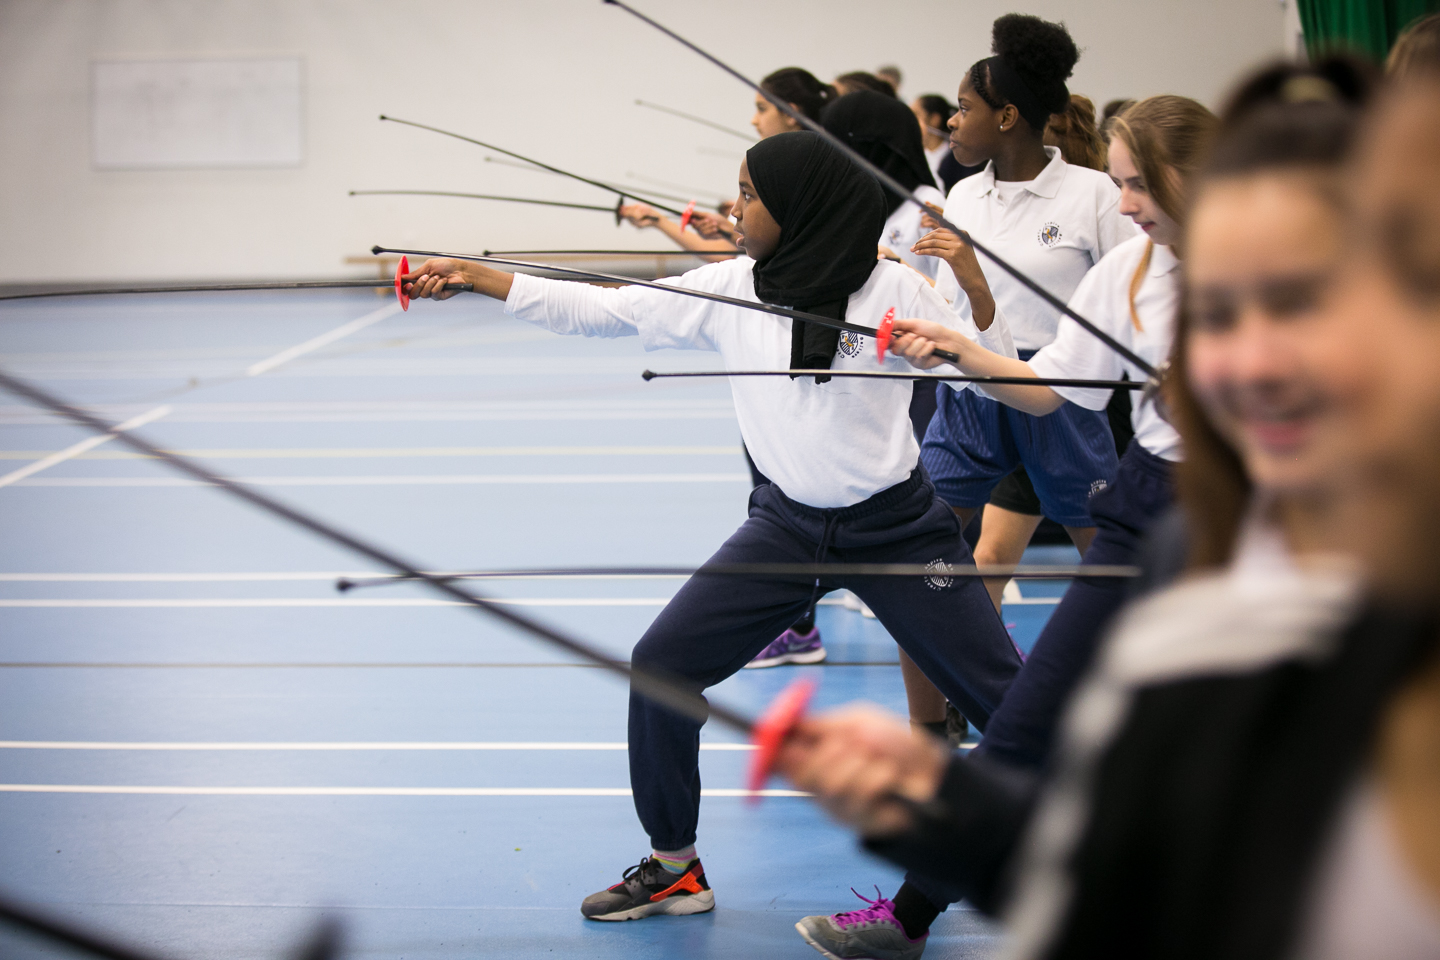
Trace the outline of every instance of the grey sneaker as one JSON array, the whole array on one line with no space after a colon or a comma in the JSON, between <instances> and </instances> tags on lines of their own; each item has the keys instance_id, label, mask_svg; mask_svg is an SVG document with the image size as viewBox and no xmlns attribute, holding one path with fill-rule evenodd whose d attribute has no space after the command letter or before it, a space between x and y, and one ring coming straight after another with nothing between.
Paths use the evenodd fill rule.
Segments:
<instances>
[{"instance_id":1,"label":"grey sneaker","mask_svg":"<svg viewBox=\"0 0 1440 960\"><path fill-rule=\"evenodd\" d=\"M858 894L869 906L863 909L829 916L809 916L794 925L805 941L824 956L836 960L917 960L922 956L928 934L913 940L906 935L902 925L894 918L892 901L879 896L877 889L877 899L872 901Z\"/></svg>"},{"instance_id":2,"label":"grey sneaker","mask_svg":"<svg viewBox=\"0 0 1440 960\"><path fill-rule=\"evenodd\" d=\"M707 882L699 858L690 862L684 874L676 876L648 857L624 872L621 882L586 898L582 903L582 915L591 920L616 921L639 919L657 914L681 915L707 912L714 909L714 895Z\"/></svg>"}]
</instances>

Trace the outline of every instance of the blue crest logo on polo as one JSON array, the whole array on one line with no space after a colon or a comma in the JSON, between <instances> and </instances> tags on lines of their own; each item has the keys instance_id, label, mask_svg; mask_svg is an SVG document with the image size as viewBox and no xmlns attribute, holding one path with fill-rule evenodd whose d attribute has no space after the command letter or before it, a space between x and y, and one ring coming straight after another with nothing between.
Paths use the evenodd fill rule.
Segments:
<instances>
[{"instance_id":1,"label":"blue crest logo on polo","mask_svg":"<svg viewBox=\"0 0 1440 960\"><path fill-rule=\"evenodd\" d=\"M893 227L885 234L885 242L883 245L893 249L900 246L902 238L902 230L898 227Z\"/></svg>"},{"instance_id":2,"label":"blue crest logo on polo","mask_svg":"<svg viewBox=\"0 0 1440 960\"><path fill-rule=\"evenodd\" d=\"M954 583L953 577L945 576L929 576L923 579L926 586L934 590L945 590L950 588ZM952 566L942 559L935 559L926 564L925 569L931 573L948 574L952 572Z\"/></svg>"},{"instance_id":3,"label":"blue crest logo on polo","mask_svg":"<svg viewBox=\"0 0 1440 960\"><path fill-rule=\"evenodd\" d=\"M843 357L852 358L859 356L862 351L866 338L851 331L842 331L839 340L838 351Z\"/></svg>"},{"instance_id":4,"label":"blue crest logo on polo","mask_svg":"<svg viewBox=\"0 0 1440 960\"><path fill-rule=\"evenodd\" d=\"M1097 479L1090 484L1090 495L1093 496L1108 489L1109 484L1107 479Z\"/></svg>"},{"instance_id":5,"label":"blue crest logo on polo","mask_svg":"<svg viewBox=\"0 0 1440 960\"><path fill-rule=\"evenodd\" d=\"M1037 233L1037 240L1041 246L1048 248L1052 247L1062 239L1062 234L1059 225L1053 222L1046 222Z\"/></svg>"}]
</instances>

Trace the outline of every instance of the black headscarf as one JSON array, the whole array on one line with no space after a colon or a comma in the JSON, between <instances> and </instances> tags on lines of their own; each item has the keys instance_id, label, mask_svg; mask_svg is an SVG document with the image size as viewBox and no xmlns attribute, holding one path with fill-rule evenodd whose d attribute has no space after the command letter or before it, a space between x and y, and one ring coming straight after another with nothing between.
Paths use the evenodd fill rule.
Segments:
<instances>
[{"instance_id":1,"label":"black headscarf","mask_svg":"<svg viewBox=\"0 0 1440 960\"><path fill-rule=\"evenodd\" d=\"M779 134L762 140L747 151L747 167L759 199L781 228L780 241L772 255L756 261L753 271L756 295L762 302L779 304L843 321L849 296L863 286L877 265L877 248L887 215L884 193L878 182L838 149L817 134L805 131ZM841 331L795 320L792 327L791 368L830 369Z\"/></svg>"},{"instance_id":2,"label":"black headscarf","mask_svg":"<svg viewBox=\"0 0 1440 960\"><path fill-rule=\"evenodd\" d=\"M935 187L935 182L925 153L919 124L913 112L900 101L868 90L863 90L840 97L822 111L821 122L826 130L854 148L863 156L912 192L920 185ZM886 190L887 216L905 201L897 195Z\"/></svg>"}]
</instances>

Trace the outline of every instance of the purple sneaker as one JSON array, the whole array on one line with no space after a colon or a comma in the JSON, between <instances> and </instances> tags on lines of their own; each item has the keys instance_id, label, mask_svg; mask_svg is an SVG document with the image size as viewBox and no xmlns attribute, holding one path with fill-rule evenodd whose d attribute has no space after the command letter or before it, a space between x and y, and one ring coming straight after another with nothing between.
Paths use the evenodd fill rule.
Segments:
<instances>
[{"instance_id":1,"label":"purple sneaker","mask_svg":"<svg viewBox=\"0 0 1440 960\"><path fill-rule=\"evenodd\" d=\"M909 938L893 913L893 901L881 897L877 888L877 899L873 901L855 893L870 906L861 910L839 913L833 916L807 916L795 925L802 937L821 954L833 960L855 960L862 957L871 960L919 960L923 953L928 933L916 939Z\"/></svg>"},{"instance_id":2,"label":"purple sneaker","mask_svg":"<svg viewBox=\"0 0 1440 960\"><path fill-rule=\"evenodd\" d=\"M827 654L821 643L821 637L817 626L805 634L798 633L792 629L788 629L772 642L745 666L748 668L763 668L789 664L814 664L826 659Z\"/></svg>"}]
</instances>

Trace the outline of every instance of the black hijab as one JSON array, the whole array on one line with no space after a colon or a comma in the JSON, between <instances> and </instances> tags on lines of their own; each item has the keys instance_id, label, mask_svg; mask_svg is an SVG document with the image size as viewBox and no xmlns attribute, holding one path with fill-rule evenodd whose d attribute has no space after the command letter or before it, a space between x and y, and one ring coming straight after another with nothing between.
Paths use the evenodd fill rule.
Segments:
<instances>
[{"instance_id":1,"label":"black hijab","mask_svg":"<svg viewBox=\"0 0 1440 960\"><path fill-rule=\"evenodd\" d=\"M817 134L807 131L778 134L761 141L747 151L747 166L758 197L781 228L780 241L772 255L756 261L753 271L756 295L762 302L779 304L843 321L849 296L863 286L877 265L877 248L887 215L883 188L844 153ZM794 320L792 327L791 368L830 369L839 340L840 330ZM816 376L817 383L831 379Z\"/></svg>"},{"instance_id":2,"label":"black hijab","mask_svg":"<svg viewBox=\"0 0 1440 960\"><path fill-rule=\"evenodd\" d=\"M863 156L912 192L920 185L936 187L925 152L919 124L913 112L900 101L868 90L862 90L842 97L827 106L822 113L821 122L826 130L854 148ZM886 190L887 216L896 210L904 199Z\"/></svg>"}]
</instances>

